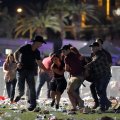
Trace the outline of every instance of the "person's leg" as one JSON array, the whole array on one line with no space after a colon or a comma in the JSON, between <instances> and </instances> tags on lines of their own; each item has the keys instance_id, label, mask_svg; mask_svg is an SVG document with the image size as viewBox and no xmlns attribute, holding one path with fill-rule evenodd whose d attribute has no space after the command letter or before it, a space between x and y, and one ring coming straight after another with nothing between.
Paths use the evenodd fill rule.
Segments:
<instances>
[{"instance_id":1,"label":"person's leg","mask_svg":"<svg viewBox=\"0 0 120 120\"><path fill-rule=\"evenodd\" d=\"M29 88L27 83L26 86L27 88L26 93L26 97L29 104L30 102L30 96L29 91L30 93ZM38 76L36 76L38 75L34 76L35 84L35 89L36 87L36 83Z\"/></svg>"},{"instance_id":2,"label":"person's leg","mask_svg":"<svg viewBox=\"0 0 120 120\"><path fill-rule=\"evenodd\" d=\"M51 103L51 107L53 107L55 103L56 91L52 91L50 92L52 101Z\"/></svg>"},{"instance_id":3,"label":"person's leg","mask_svg":"<svg viewBox=\"0 0 120 120\"><path fill-rule=\"evenodd\" d=\"M11 81L11 97L10 98L11 102L13 102L15 94L15 89L17 80L15 79Z\"/></svg>"},{"instance_id":4,"label":"person's leg","mask_svg":"<svg viewBox=\"0 0 120 120\"><path fill-rule=\"evenodd\" d=\"M30 103L30 107L27 109L31 111L36 107L36 97L35 84L34 75L34 71L27 70L27 75L26 79L29 89Z\"/></svg>"},{"instance_id":5,"label":"person's leg","mask_svg":"<svg viewBox=\"0 0 120 120\"><path fill-rule=\"evenodd\" d=\"M99 102L96 90L95 85L94 83L91 83L90 88L91 94L93 98L95 103L93 107L93 109L95 109L99 106Z\"/></svg>"},{"instance_id":6,"label":"person's leg","mask_svg":"<svg viewBox=\"0 0 120 120\"><path fill-rule=\"evenodd\" d=\"M52 79L50 82L50 86L49 84L50 90L50 96L52 100L51 105L51 107L53 107L55 103L56 91L57 86L56 83L55 79Z\"/></svg>"},{"instance_id":7,"label":"person's leg","mask_svg":"<svg viewBox=\"0 0 120 120\"><path fill-rule=\"evenodd\" d=\"M56 92L56 109L59 109L59 104L61 96L61 92L57 91Z\"/></svg>"},{"instance_id":8,"label":"person's leg","mask_svg":"<svg viewBox=\"0 0 120 120\"><path fill-rule=\"evenodd\" d=\"M18 84L18 94L16 98L15 97L15 102L18 102L20 99L24 94L25 84L26 74L26 70L20 70L22 71L17 71L17 75L16 73Z\"/></svg>"},{"instance_id":9,"label":"person's leg","mask_svg":"<svg viewBox=\"0 0 120 120\"><path fill-rule=\"evenodd\" d=\"M76 99L77 99L74 93L73 94L74 90L74 86L75 80L73 77L71 77L68 84L67 90L68 96L74 110L76 109Z\"/></svg>"},{"instance_id":10,"label":"person's leg","mask_svg":"<svg viewBox=\"0 0 120 120\"><path fill-rule=\"evenodd\" d=\"M51 78L49 74L48 73L46 77L48 78L46 78L47 82L47 98L51 98L50 95L50 82L52 78Z\"/></svg>"},{"instance_id":11,"label":"person's leg","mask_svg":"<svg viewBox=\"0 0 120 120\"><path fill-rule=\"evenodd\" d=\"M77 95L76 98L77 96L76 101L76 105L78 105L78 107L83 108L84 106L84 100L81 99L79 90L84 80L85 79L81 76L77 76L79 77L76 77L76 82L74 86L74 94Z\"/></svg>"},{"instance_id":12,"label":"person's leg","mask_svg":"<svg viewBox=\"0 0 120 120\"><path fill-rule=\"evenodd\" d=\"M109 78L105 76L102 76L104 77L100 79L98 83L98 81L95 83L97 92L100 98L100 107L102 111L105 111L106 110L106 106L108 102L108 100L106 92L107 86L109 82Z\"/></svg>"},{"instance_id":13,"label":"person's leg","mask_svg":"<svg viewBox=\"0 0 120 120\"><path fill-rule=\"evenodd\" d=\"M10 82L6 82L6 87L8 98L10 98L10 91L11 83Z\"/></svg>"},{"instance_id":14,"label":"person's leg","mask_svg":"<svg viewBox=\"0 0 120 120\"><path fill-rule=\"evenodd\" d=\"M66 88L67 84L66 79L64 78L62 78L58 80L57 83L56 96L56 109L59 109L59 105L61 97L61 96Z\"/></svg>"},{"instance_id":15,"label":"person's leg","mask_svg":"<svg viewBox=\"0 0 120 120\"><path fill-rule=\"evenodd\" d=\"M38 77L39 81L39 82L36 92L36 97L38 100L39 96L39 95L41 91L41 89L45 83L46 80L45 79L46 75L45 72L41 72L43 73L39 73L39 79Z\"/></svg>"}]
</instances>

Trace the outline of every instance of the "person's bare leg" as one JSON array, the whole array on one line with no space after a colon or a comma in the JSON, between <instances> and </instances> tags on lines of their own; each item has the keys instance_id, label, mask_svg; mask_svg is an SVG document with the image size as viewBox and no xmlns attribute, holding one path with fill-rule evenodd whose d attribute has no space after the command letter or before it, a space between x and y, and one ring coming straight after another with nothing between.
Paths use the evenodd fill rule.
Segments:
<instances>
[{"instance_id":1,"label":"person's bare leg","mask_svg":"<svg viewBox=\"0 0 120 120\"><path fill-rule=\"evenodd\" d=\"M72 105L73 109L76 109L76 98L74 97L73 90L73 84L72 83L68 85L67 91L69 99Z\"/></svg>"},{"instance_id":2,"label":"person's bare leg","mask_svg":"<svg viewBox=\"0 0 120 120\"><path fill-rule=\"evenodd\" d=\"M56 93L55 91L52 91L50 92L52 100L51 105L52 108L54 106Z\"/></svg>"},{"instance_id":3,"label":"person's bare leg","mask_svg":"<svg viewBox=\"0 0 120 120\"><path fill-rule=\"evenodd\" d=\"M59 109L59 104L61 96L61 94L58 90L56 93L56 109Z\"/></svg>"}]
</instances>

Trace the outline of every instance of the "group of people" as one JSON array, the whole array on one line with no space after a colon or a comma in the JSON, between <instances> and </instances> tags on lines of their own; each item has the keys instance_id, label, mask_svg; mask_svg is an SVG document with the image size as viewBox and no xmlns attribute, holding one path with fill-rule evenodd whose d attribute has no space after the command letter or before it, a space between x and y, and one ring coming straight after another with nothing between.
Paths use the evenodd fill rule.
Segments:
<instances>
[{"instance_id":1,"label":"group of people","mask_svg":"<svg viewBox=\"0 0 120 120\"><path fill-rule=\"evenodd\" d=\"M93 107L93 109L97 108L99 106L101 111L105 111L108 110L112 103L108 100L106 91L108 83L109 83L111 75L110 69L112 62L111 56L107 51L102 48L103 40L99 38L94 43L89 46L91 49L91 59L87 61L86 57L82 56L77 49L73 46L69 44L68 45L64 45L61 49L59 49L57 53L52 53L47 57L42 60L40 56L40 51L37 49L42 46L43 42L45 45L46 43L42 36L36 36L35 39L31 40L32 44L27 44L21 47L12 54L8 55L3 65L3 69L5 73L4 80L5 78L8 97L10 98L11 102L18 102L24 94L25 90L25 81L27 82L28 92L28 104L29 102L28 110L31 111L35 109L36 105L36 101L39 97L40 91L42 86L44 85L45 81L47 81L48 90L47 97L52 99L51 106L52 108L55 104L55 109L59 109L59 105L61 96L66 88L67 88L67 93L72 106L72 111L76 111L77 110L77 106L82 107L84 107L84 101L81 99L79 91L80 86L83 84L84 80L87 80L91 82L90 88L92 96L94 100L95 104ZM36 88L35 73L37 67L39 75L40 80L36 91ZM18 94L14 100L15 93L15 90L16 82L18 85ZM66 81L64 74L65 70L69 73L68 77L69 81Z\"/></svg>"}]
</instances>

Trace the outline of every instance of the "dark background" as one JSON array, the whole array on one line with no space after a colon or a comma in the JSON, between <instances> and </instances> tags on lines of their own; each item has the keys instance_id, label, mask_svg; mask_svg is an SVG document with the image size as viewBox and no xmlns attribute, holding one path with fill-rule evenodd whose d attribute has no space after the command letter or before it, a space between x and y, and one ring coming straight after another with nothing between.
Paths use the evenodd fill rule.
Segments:
<instances>
[{"instance_id":1,"label":"dark background","mask_svg":"<svg viewBox=\"0 0 120 120\"><path fill-rule=\"evenodd\" d=\"M0 0L2 2L0 4L1 8L7 7L10 13L15 13L17 8L19 7L23 7L23 8L27 6L27 7L31 5L33 5L39 3L42 10L43 7L44 9L45 2L46 4L48 0Z\"/></svg>"}]
</instances>

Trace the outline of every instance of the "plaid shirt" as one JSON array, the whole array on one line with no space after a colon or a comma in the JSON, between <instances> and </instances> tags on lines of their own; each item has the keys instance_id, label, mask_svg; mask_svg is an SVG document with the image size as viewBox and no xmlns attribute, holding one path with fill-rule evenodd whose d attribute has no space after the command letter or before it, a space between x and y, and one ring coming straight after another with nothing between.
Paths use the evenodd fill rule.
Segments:
<instances>
[{"instance_id":1,"label":"plaid shirt","mask_svg":"<svg viewBox=\"0 0 120 120\"><path fill-rule=\"evenodd\" d=\"M104 76L111 76L110 71L109 63L107 57L104 52L99 50L100 51L95 52L97 53L92 57L92 60L89 65L90 65L90 67L92 71L93 77L99 79Z\"/></svg>"}]
</instances>

